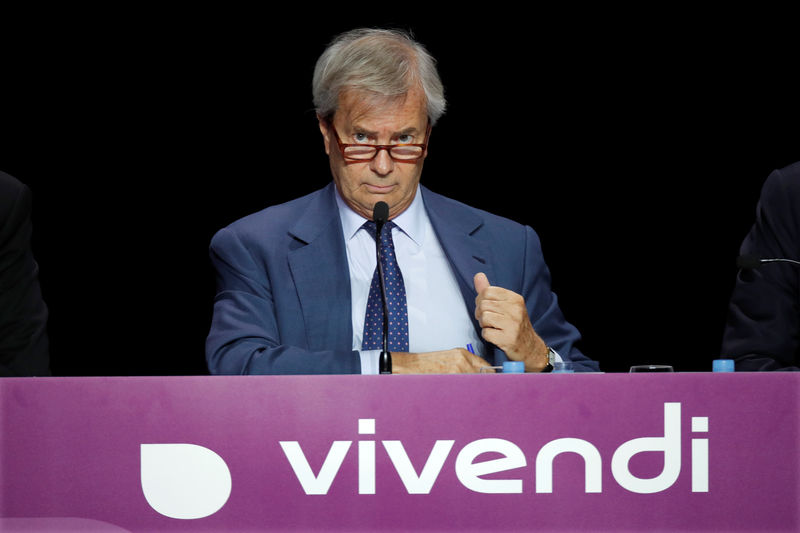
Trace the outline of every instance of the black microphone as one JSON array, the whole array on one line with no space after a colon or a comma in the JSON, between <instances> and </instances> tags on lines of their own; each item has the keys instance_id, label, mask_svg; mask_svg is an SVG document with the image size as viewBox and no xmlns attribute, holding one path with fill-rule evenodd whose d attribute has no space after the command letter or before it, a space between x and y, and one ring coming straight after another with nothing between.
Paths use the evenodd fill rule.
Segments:
<instances>
[{"instance_id":1,"label":"black microphone","mask_svg":"<svg viewBox=\"0 0 800 533\"><path fill-rule=\"evenodd\" d=\"M754 269L762 265L769 263L788 263L796 266L800 266L800 261L784 258L763 258L753 255L742 255L737 258L737 267L743 269Z\"/></svg>"},{"instance_id":2,"label":"black microphone","mask_svg":"<svg viewBox=\"0 0 800 533\"><path fill-rule=\"evenodd\" d=\"M389 208L387 203L380 201L374 205L373 212L373 220L376 225L376 258L379 277L379 282L383 311L383 325L382 348L379 359L379 374L392 374L392 365L391 354L388 349L388 308L384 283L384 274L380 254L380 243L382 228L388 219L389 213Z\"/></svg>"}]
</instances>

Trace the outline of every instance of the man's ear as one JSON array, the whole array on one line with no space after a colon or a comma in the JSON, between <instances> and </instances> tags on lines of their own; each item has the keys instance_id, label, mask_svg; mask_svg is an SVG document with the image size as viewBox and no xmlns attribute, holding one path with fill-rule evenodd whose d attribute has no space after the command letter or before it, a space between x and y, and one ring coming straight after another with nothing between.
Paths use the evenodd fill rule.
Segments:
<instances>
[{"instance_id":1,"label":"man's ear","mask_svg":"<svg viewBox=\"0 0 800 533\"><path fill-rule=\"evenodd\" d=\"M331 135L333 135L333 131L331 130L329 122L324 118L319 115L317 115L320 130L322 134L324 141L325 151L327 155L330 155Z\"/></svg>"}]
</instances>

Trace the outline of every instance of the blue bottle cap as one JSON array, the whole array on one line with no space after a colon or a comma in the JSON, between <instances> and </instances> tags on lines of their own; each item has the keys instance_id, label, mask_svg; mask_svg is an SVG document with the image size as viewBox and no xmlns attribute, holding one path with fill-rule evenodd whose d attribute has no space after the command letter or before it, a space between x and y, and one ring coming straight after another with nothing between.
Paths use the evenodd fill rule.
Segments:
<instances>
[{"instance_id":1,"label":"blue bottle cap","mask_svg":"<svg viewBox=\"0 0 800 533\"><path fill-rule=\"evenodd\" d=\"M712 372L735 372L734 360L730 359L717 359L713 360L712 367Z\"/></svg>"},{"instance_id":2,"label":"blue bottle cap","mask_svg":"<svg viewBox=\"0 0 800 533\"><path fill-rule=\"evenodd\" d=\"M525 369L524 362L520 361L503 361L503 373L524 373Z\"/></svg>"}]
</instances>

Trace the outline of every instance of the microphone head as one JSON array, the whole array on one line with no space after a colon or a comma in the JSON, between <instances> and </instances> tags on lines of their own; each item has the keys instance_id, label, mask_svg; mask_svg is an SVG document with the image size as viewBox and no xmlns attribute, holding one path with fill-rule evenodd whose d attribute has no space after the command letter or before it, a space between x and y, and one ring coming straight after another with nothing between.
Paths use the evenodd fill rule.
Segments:
<instances>
[{"instance_id":1,"label":"microphone head","mask_svg":"<svg viewBox=\"0 0 800 533\"><path fill-rule=\"evenodd\" d=\"M373 211L373 220L376 224L384 224L388 220L389 214L389 208L387 203L382 201L378 201L374 206Z\"/></svg>"},{"instance_id":2,"label":"microphone head","mask_svg":"<svg viewBox=\"0 0 800 533\"><path fill-rule=\"evenodd\" d=\"M737 258L737 267L741 269L755 269L763 263L759 257L752 255L742 255Z\"/></svg>"}]
</instances>

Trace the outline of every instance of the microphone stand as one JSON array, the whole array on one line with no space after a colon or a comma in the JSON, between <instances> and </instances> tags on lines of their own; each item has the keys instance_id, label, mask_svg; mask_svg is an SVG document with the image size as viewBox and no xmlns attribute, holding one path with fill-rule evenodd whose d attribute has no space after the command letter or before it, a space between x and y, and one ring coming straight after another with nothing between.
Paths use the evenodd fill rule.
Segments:
<instances>
[{"instance_id":1,"label":"microphone stand","mask_svg":"<svg viewBox=\"0 0 800 533\"><path fill-rule=\"evenodd\" d=\"M384 273L380 253L380 247L381 233L385 223L388 218L388 205L383 202L378 202L373 209L373 220L376 225L376 258L379 277L379 284L383 309L383 323L382 350L379 357L379 374L392 374L392 361L391 354L388 349L388 307L385 289L384 278Z\"/></svg>"}]
</instances>

